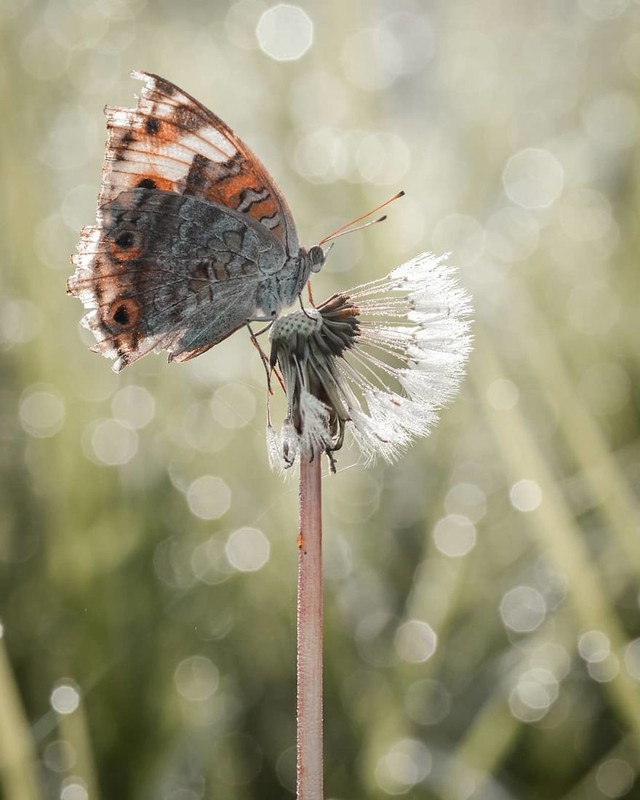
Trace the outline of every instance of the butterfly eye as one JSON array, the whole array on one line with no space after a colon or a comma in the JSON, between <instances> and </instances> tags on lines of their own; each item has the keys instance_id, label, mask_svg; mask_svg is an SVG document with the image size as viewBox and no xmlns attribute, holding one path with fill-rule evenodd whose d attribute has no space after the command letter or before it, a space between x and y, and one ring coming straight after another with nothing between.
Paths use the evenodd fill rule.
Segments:
<instances>
[{"instance_id":1,"label":"butterfly eye","mask_svg":"<svg viewBox=\"0 0 640 800\"><path fill-rule=\"evenodd\" d=\"M311 272L319 272L324 264L326 256L324 250L319 246L318 245L311 247L308 253Z\"/></svg>"}]
</instances>

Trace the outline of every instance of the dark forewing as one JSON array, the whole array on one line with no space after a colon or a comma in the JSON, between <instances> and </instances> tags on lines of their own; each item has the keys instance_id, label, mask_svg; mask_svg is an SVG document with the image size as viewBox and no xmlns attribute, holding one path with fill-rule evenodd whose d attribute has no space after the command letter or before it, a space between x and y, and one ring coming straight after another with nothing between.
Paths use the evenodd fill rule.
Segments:
<instances>
[{"instance_id":1,"label":"dark forewing","mask_svg":"<svg viewBox=\"0 0 640 800\"><path fill-rule=\"evenodd\" d=\"M76 272L68 281L68 291L81 299L88 312L82 321L95 335L97 342L93 349L117 360L113 368L117 371L153 350L168 350L171 359L186 360L216 344L244 324L256 312L256 290L261 277L259 262L266 249L272 258L282 245L256 223L196 197L180 196L170 192L141 188L123 192L99 209L98 225L84 228L74 261Z\"/></svg>"},{"instance_id":2,"label":"dark forewing","mask_svg":"<svg viewBox=\"0 0 640 800\"><path fill-rule=\"evenodd\" d=\"M224 122L189 95L168 81L151 74L134 71L133 76L143 81L143 90L135 109L107 107L108 137L99 205L113 201L122 191L138 187L159 189L202 198L234 210L250 217L273 233L282 243L287 254L297 255L299 247L295 226L287 204L276 184L255 156Z\"/></svg>"}]
</instances>

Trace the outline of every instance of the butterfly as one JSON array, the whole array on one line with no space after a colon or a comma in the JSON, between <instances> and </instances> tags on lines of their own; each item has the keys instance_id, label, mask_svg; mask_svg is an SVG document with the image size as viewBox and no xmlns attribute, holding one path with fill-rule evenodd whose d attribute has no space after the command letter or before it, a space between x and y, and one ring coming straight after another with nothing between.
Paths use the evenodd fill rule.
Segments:
<instances>
[{"instance_id":1,"label":"butterfly","mask_svg":"<svg viewBox=\"0 0 640 800\"><path fill-rule=\"evenodd\" d=\"M186 361L204 352L253 319L273 320L300 295L311 273L322 269L326 253L318 244L307 251L299 245L295 224L282 192L254 154L221 119L171 82L150 73L132 72L144 84L136 109L106 107L108 135L95 225L84 227L72 263L77 267L67 283L67 293L80 299L87 312L81 323L97 338L91 349L113 360L116 373L151 351L168 351L169 360Z\"/></svg>"}]
</instances>

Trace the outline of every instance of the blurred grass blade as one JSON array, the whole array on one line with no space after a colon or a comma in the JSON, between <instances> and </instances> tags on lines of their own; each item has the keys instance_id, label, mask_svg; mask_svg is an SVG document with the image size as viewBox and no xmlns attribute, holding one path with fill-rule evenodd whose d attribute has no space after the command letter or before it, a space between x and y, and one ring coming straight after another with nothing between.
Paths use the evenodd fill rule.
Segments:
<instances>
[{"instance_id":1,"label":"blurred grass blade","mask_svg":"<svg viewBox=\"0 0 640 800\"><path fill-rule=\"evenodd\" d=\"M29 727L13 675L3 637L0 635L0 779L4 797L8 800L43 800L43 795L38 781L37 758Z\"/></svg>"},{"instance_id":2,"label":"blurred grass blade","mask_svg":"<svg viewBox=\"0 0 640 800\"><path fill-rule=\"evenodd\" d=\"M583 480L619 542L632 560L636 573L640 577L640 509L626 477L611 452L603 433L576 390L570 371L544 321L525 291L521 290L511 307L514 331L526 327L526 332L519 339L533 373L537 375L540 386L552 387L559 416L559 432L573 452L580 468Z\"/></svg>"},{"instance_id":3,"label":"blurred grass blade","mask_svg":"<svg viewBox=\"0 0 640 800\"><path fill-rule=\"evenodd\" d=\"M538 508L527 514L531 529L544 551L567 582L568 597L578 621L584 631L593 629L603 631L609 638L612 652L621 657L626 638L585 545L581 533L568 505L558 487L558 483L529 429L527 422L517 405L510 410L497 411L486 404L482 406L494 435L497 452L501 453L508 474L514 482L523 478L534 479L540 486L543 499ZM624 670L620 669L610 681L603 683L603 690L607 692L620 717L640 740L640 698L636 685ZM479 394L484 397L486 384L505 377L500 361L482 331L478 328L474 380Z\"/></svg>"},{"instance_id":4,"label":"blurred grass blade","mask_svg":"<svg viewBox=\"0 0 640 800\"><path fill-rule=\"evenodd\" d=\"M620 741L616 746L608 750L576 784L569 792L562 796L561 800L584 800L584 798L605 796L628 797L634 796L628 792L634 783L635 777L640 771L640 752L633 737L629 736Z\"/></svg>"},{"instance_id":5,"label":"blurred grass blade","mask_svg":"<svg viewBox=\"0 0 640 800\"><path fill-rule=\"evenodd\" d=\"M474 779L474 796L477 791L482 796L482 787L491 776L497 773L504 758L511 748L520 730L521 723L512 715L506 699L503 695L494 695L485 704L470 730L456 750L442 785L442 800L457 800L464 795L464 791L469 789L467 771L471 769ZM464 783L461 779L461 775L465 776Z\"/></svg>"},{"instance_id":6,"label":"blurred grass blade","mask_svg":"<svg viewBox=\"0 0 640 800\"><path fill-rule=\"evenodd\" d=\"M70 714L58 714L58 728L62 739L72 745L76 754L76 759L72 772L83 780L88 797L92 800L100 800L94 760L88 725L83 703L81 701L76 710Z\"/></svg>"}]
</instances>

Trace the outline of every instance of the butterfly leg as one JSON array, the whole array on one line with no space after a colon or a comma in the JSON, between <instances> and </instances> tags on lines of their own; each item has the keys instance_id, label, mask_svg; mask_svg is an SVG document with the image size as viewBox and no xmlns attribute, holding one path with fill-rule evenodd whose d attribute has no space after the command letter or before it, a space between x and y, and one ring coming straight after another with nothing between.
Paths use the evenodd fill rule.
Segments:
<instances>
[{"instance_id":1,"label":"butterfly leg","mask_svg":"<svg viewBox=\"0 0 640 800\"><path fill-rule=\"evenodd\" d=\"M313 298L310 281L308 281L306 285L307 287L307 291L310 304L312 308L316 308ZM311 316L307 312L302 298L302 294L298 294L298 300L302 311L307 317L311 319Z\"/></svg>"},{"instance_id":2,"label":"butterfly leg","mask_svg":"<svg viewBox=\"0 0 640 800\"><path fill-rule=\"evenodd\" d=\"M246 326L248 330L251 342L258 351L261 358L266 375L267 381L267 386L269 394L274 394L271 388L270 375L270 367L269 358L261 347L257 339L257 335L259 335L267 330L269 326L263 329L256 334L253 330L248 320Z\"/></svg>"},{"instance_id":3,"label":"butterfly leg","mask_svg":"<svg viewBox=\"0 0 640 800\"><path fill-rule=\"evenodd\" d=\"M308 298L311 306L315 308L316 306L313 297L310 281L307 281L306 288L307 288ZM300 300L301 302L302 304L302 300Z\"/></svg>"},{"instance_id":4,"label":"butterfly leg","mask_svg":"<svg viewBox=\"0 0 640 800\"><path fill-rule=\"evenodd\" d=\"M259 352L265 371L267 382L268 393L273 396L273 391L271 387L271 373L275 372L277 378L284 391L285 389L284 382L278 370L271 365L270 360L258 342L257 337L267 331L273 323L273 320L263 328L255 333L250 324L248 319L245 324L249 332L250 340ZM265 321L263 320L254 320L257 321Z\"/></svg>"}]
</instances>

